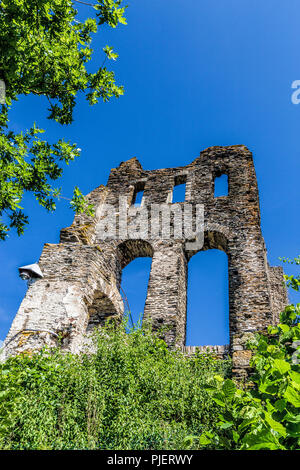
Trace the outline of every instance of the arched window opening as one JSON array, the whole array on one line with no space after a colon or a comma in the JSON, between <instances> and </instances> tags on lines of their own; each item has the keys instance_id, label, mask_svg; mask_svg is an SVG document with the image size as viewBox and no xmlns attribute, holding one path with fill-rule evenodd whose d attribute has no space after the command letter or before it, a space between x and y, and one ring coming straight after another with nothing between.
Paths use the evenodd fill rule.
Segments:
<instances>
[{"instance_id":1,"label":"arched window opening","mask_svg":"<svg viewBox=\"0 0 300 470\"><path fill-rule=\"evenodd\" d=\"M193 256L189 262L188 270L187 311L187 326L186 345L191 346L214 345L222 345L229 344L229 304L228 281L228 262L226 253L220 250L215 249L211 249L206 251L202 251Z\"/></svg>"},{"instance_id":2,"label":"arched window opening","mask_svg":"<svg viewBox=\"0 0 300 470\"><path fill-rule=\"evenodd\" d=\"M214 181L214 196L215 198L224 196L228 196L228 176L227 174L223 174L221 175L216 177Z\"/></svg>"},{"instance_id":3,"label":"arched window opening","mask_svg":"<svg viewBox=\"0 0 300 470\"><path fill-rule=\"evenodd\" d=\"M141 257L133 260L123 269L121 286L127 298L133 325L136 326L139 320L142 321L147 292L149 277L150 276L151 264L152 259L149 257ZM124 316L130 315L125 306ZM129 317L129 327L133 326L132 325Z\"/></svg>"}]
</instances>

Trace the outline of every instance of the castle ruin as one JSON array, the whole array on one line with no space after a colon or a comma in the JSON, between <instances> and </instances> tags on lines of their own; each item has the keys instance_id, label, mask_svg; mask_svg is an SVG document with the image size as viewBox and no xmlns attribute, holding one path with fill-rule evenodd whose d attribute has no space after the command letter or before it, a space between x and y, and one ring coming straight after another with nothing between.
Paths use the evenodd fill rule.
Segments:
<instances>
[{"instance_id":1,"label":"castle ruin","mask_svg":"<svg viewBox=\"0 0 300 470\"><path fill-rule=\"evenodd\" d=\"M106 186L99 186L86 197L95 206L95 218L84 214L76 215L72 225L61 230L59 244L45 244L39 263L43 275L30 285L4 343L3 357L23 352L39 350L44 346L56 346L60 335L64 338L63 345L65 349L75 353L81 350L87 334L96 326L103 325L107 318L121 319L124 312L124 305L120 291L122 271L125 266L137 257L152 257L152 263L143 318L151 320L154 329L168 326L164 337L170 347L185 348L188 261L199 250L218 249L225 251L228 258L229 290L229 321L230 337L229 352L233 360L233 369L236 375L244 377L249 366L250 351L246 350L245 341L248 333L265 330L268 325L276 323L280 313L288 303L282 268L268 266L265 244L261 233L258 189L252 155L246 147L240 145L227 147L211 147L201 152L200 156L187 166L149 171L144 169L136 158L120 163L119 167L112 169ZM160 231L156 237L142 237L136 229L137 236L129 237L120 230L120 216L119 195L126 196L127 211L133 206L138 192L143 191L142 207L146 208L154 204L168 204L172 209L172 192L175 185L186 184L185 201L177 204L203 205L204 210L203 243L200 248L187 249L187 243L193 241L184 237L178 238L173 227L168 238L164 238ZM103 219L103 207L108 204L114 207L119 236L111 239L99 237L99 225ZM223 174L228 175L228 196L214 197L214 179ZM128 214L128 223L134 233L137 220ZM226 345L218 345L214 350L221 356L226 353Z\"/></svg>"}]
</instances>

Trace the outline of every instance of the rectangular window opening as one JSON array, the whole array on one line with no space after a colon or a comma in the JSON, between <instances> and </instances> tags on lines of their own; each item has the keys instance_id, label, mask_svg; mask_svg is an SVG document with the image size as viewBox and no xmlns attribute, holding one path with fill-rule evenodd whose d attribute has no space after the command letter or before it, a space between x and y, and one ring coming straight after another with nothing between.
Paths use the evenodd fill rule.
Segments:
<instances>
[{"instance_id":1,"label":"rectangular window opening","mask_svg":"<svg viewBox=\"0 0 300 470\"><path fill-rule=\"evenodd\" d=\"M175 177L174 185L173 189L172 200L173 203L185 202L186 190L186 175L180 175Z\"/></svg>"},{"instance_id":2,"label":"rectangular window opening","mask_svg":"<svg viewBox=\"0 0 300 470\"><path fill-rule=\"evenodd\" d=\"M135 189L132 201L132 205L139 207L141 206L144 193L144 191L145 183L138 183L135 187Z\"/></svg>"},{"instance_id":3,"label":"rectangular window opening","mask_svg":"<svg viewBox=\"0 0 300 470\"><path fill-rule=\"evenodd\" d=\"M214 198L228 196L228 175L226 174L222 174L220 175L215 177L214 184Z\"/></svg>"},{"instance_id":4,"label":"rectangular window opening","mask_svg":"<svg viewBox=\"0 0 300 470\"><path fill-rule=\"evenodd\" d=\"M225 252L218 249L208 249L210 250L201 251L191 258L188 264L187 312L186 343L187 346L221 345L228 345L230 336L229 317L229 286L228 257Z\"/></svg>"}]
</instances>

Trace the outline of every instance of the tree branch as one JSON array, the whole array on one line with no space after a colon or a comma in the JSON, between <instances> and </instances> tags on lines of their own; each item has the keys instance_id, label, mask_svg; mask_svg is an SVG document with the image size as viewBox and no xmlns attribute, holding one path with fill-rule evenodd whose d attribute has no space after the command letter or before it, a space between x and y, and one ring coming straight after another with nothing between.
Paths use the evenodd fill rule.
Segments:
<instances>
[{"instance_id":1,"label":"tree branch","mask_svg":"<svg viewBox=\"0 0 300 470\"><path fill-rule=\"evenodd\" d=\"M90 6L94 6L93 7L97 5L95 4L93 4L81 1L82 0L72 0L75 2Z\"/></svg>"}]
</instances>

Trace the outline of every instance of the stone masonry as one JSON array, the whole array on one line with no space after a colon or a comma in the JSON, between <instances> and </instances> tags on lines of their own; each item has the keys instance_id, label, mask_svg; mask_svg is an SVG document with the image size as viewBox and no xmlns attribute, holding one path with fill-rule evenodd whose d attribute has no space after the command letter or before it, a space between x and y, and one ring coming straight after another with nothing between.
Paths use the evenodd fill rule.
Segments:
<instances>
[{"instance_id":1,"label":"stone masonry","mask_svg":"<svg viewBox=\"0 0 300 470\"><path fill-rule=\"evenodd\" d=\"M81 350L86 341L86 335L96 326L103 325L107 318L122 319L124 308L120 288L122 269L137 257L152 257L152 263L143 318L152 322L154 329L167 326L164 338L170 347L179 347L190 352L194 350L185 346L188 260L198 251L186 250L187 239L179 239L172 235L166 240L161 236L150 238L121 236L116 239L99 239L97 228L103 218L104 203L115 207L118 227L119 195L127 196L127 209L133 206L138 192L143 191L142 206L147 207L154 203L158 204L167 203L172 207L172 192L175 185L186 183L185 203L204 205L204 243L201 250L218 249L225 251L228 256L230 345L213 346L220 357L229 351L233 359L234 374L243 377L248 371L250 354L245 345L249 333L265 330L268 325L277 322L280 312L288 302L281 267L269 267L264 240L261 233L258 189L251 151L244 146L211 147L201 152L200 156L187 166L149 171L144 169L136 158L120 163L119 167L112 169L106 186L99 186L86 197L95 206L95 218L77 214L71 227L61 229L60 244L45 244L39 263L44 277L30 285L5 341L2 355L4 359L12 354L37 350L45 345L56 346L59 337L63 337L63 347L75 353ZM214 197L214 179L223 174L228 175L228 196ZM128 216L129 223L134 226L137 222L136 218ZM201 285L198 292L201 303Z\"/></svg>"}]
</instances>

